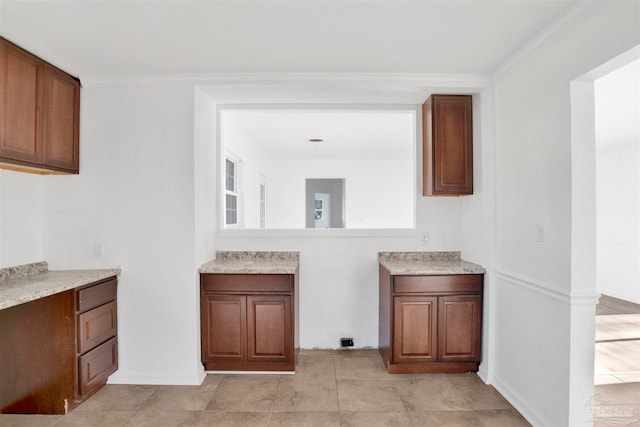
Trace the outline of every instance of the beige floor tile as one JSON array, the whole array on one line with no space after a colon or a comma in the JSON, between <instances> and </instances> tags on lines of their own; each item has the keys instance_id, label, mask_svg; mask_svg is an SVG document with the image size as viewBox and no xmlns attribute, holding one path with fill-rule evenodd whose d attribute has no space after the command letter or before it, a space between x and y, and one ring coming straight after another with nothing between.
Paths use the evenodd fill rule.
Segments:
<instances>
[{"instance_id":1,"label":"beige floor tile","mask_svg":"<svg viewBox=\"0 0 640 427\"><path fill-rule=\"evenodd\" d=\"M384 380L338 380L338 397L339 407L341 411L346 411L365 412L372 411L395 412L402 412L404 408L401 401L394 381Z\"/></svg>"},{"instance_id":2,"label":"beige floor tile","mask_svg":"<svg viewBox=\"0 0 640 427\"><path fill-rule=\"evenodd\" d=\"M334 357L328 357L306 356L301 356L297 360L295 377L309 377L320 378L335 379L335 374Z\"/></svg>"},{"instance_id":3,"label":"beige floor tile","mask_svg":"<svg viewBox=\"0 0 640 427\"><path fill-rule=\"evenodd\" d=\"M495 410L482 410L474 411L479 421L481 426L492 427L517 427L524 426L522 427L532 426L514 409L499 409Z\"/></svg>"},{"instance_id":4,"label":"beige floor tile","mask_svg":"<svg viewBox=\"0 0 640 427\"><path fill-rule=\"evenodd\" d=\"M409 412L409 416L414 426L452 427L477 427L481 425L479 420L474 411L431 411L429 412Z\"/></svg>"},{"instance_id":5,"label":"beige floor tile","mask_svg":"<svg viewBox=\"0 0 640 427\"><path fill-rule=\"evenodd\" d=\"M426 379L414 379L393 381L397 387L400 398L407 411L417 412L430 411L463 411L471 409L464 397L451 383L447 378L441 377L430 377Z\"/></svg>"},{"instance_id":6,"label":"beige floor tile","mask_svg":"<svg viewBox=\"0 0 640 427\"><path fill-rule=\"evenodd\" d=\"M494 409L512 409L511 404L492 386L486 384L476 375L465 377L446 377L455 388L456 392L460 394L468 404L470 408L475 410Z\"/></svg>"},{"instance_id":7,"label":"beige floor tile","mask_svg":"<svg viewBox=\"0 0 640 427\"><path fill-rule=\"evenodd\" d=\"M38 415L6 414L0 414L0 426L5 427L47 427L52 426L58 422L65 416L61 415Z\"/></svg>"},{"instance_id":8,"label":"beige floor tile","mask_svg":"<svg viewBox=\"0 0 640 427\"><path fill-rule=\"evenodd\" d=\"M390 379L394 378L386 370L381 357L337 357L335 360L336 378L339 380L354 380L358 379L369 380Z\"/></svg>"},{"instance_id":9,"label":"beige floor tile","mask_svg":"<svg viewBox=\"0 0 640 427\"><path fill-rule=\"evenodd\" d=\"M159 386L157 390L153 393L141 408L143 410L160 410L201 411L205 409L212 398L216 388L211 389L194 386Z\"/></svg>"},{"instance_id":10,"label":"beige floor tile","mask_svg":"<svg viewBox=\"0 0 640 427\"><path fill-rule=\"evenodd\" d=\"M269 427L340 427L340 414L337 412L297 412L293 413L281 412L279 413L272 413L270 418Z\"/></svg>"},{"instance_id":11,"label":"beige floor tile","mask_svg":"<svg viewBox=\"0 0 640 427\"><path fill-rule=\"evenodd\" d=\"M338 411L338 401L336 379L328 379L282 378L279 383L272 411L277 412L317 412Z\"/></svg>"},{"instance_id":12,"label":"beige floor tile","mask_svg":"<svg viewBox=\"0 0 640 427\"><path fill-rule=\"evenodd\" d=\"M225 377L225 375L219 374L206 374L205 378L200 386L203 390L207 390L214 391Z\"/></svg>"},{"instance_id":13,"label":"beige floor tile","mask_svg":"<svg viewBox=\"0 0 640 427\"><path fill-rule=\"evenodd\" d=\"M351 350L337 350L338 354L338 357L346 357L344 358L353 357L364 357L381 358L381 355L379 349L353 349Z\"/></svg>"},{"instance_id":14,"label":"beige floor tile","mask_svg":"<svg viewBox=\"0 0 640 427\"><path fill-rule=\"evenodd\" d=\"M408 427L413 425L411 420L407 413L403 412L343 412L341 415L342 427L401 427L406 426Z\"/></svg>"},{"instance_id":15,"label":"beige floor tile","mask_svg":"<svg viewBox=\"0 0 640 427\"><path fill-rule=\"evenodd\" d=\"M206 409L212 410L241 411L261 412L271 410L276 393L279 381L279 376L259 375L252 375L244 376L241 375L237 376L226 376L221 382L217 388L211 401Z\"/></svg>"},{"instance_id":16,"label":"beige floor tile","mask_svg":"<svg viewBox=\"0 0 640 427\"><path fill-rule=\"evenodd\" d=\"M136 410L140 408L156 390L158 386L132 385L107 385L89 399L81 404L76 410L78 411L87 410L118 411L127 411Z\"/></svg>"},{"instance_id":17,"label":"beige floor tile","mask_svg":"<svg viewBox=\"0 0 640 427\"><path fill-rule=\"evenodd\" d=\"M74 411L67 415L54 426L57 427L85 427L89 426L94 427L118 427L125 426L132 418L136 412L134 411Z\"/></svg>"},{"instance_id":18,"label":"beige floor tile","mask_svg":"<svg viewBox=\"0 0 640 427\"><path fill-rule=\"evenodd\" d=\"M218 427L266 427L269 423L269 418L270 414L267 412L237 412L215 411L203 411L194 426L199 427L215 426Z\"/></svg>"},{"instance_id":19,"label":"beige floor tile","mask_svg":"<svg viewBox=\"0 0 640 427\"><path fill-rule=\"evenodd\" d=\"M341 350L331 349L300 349L298 356L327 357L334 357L340 354Z\"/></svg>"},{"instance_id":20,"label":"beige floor tile","mask_svg":"<svg viewBox=\"0 0 640 427\"><path fill-rule=\"evenodd\" d=\"M158 427L181 426L191 426L195 425L202 412L196 411L138 411L130 421L129 425L137 427Z\"/></svg>"}]
</instances>

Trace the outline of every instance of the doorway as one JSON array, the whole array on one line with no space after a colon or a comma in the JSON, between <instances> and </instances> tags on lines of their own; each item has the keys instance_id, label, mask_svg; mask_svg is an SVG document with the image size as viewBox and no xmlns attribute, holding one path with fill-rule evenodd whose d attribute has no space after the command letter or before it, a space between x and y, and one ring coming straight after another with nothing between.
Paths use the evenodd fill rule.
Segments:
<instances>
[{"instance_id":1,"label":"doorway","mask_svg":"<svg viewBox=\"0 0 640 427\"><path fill-rule=\"evenodd\" d=\"M306 178L305 183L305 220L306 228L345 228L345 223L344 219L345 215L345 178L329 179L325 178L317 179Z\"/></svg>"}]
</instances>

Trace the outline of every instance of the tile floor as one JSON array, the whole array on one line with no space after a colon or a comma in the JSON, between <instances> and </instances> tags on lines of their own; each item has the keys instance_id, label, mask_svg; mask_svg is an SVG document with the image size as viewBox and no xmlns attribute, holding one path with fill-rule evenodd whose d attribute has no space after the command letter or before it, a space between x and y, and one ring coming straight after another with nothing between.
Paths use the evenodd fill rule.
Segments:
<instances>
[{"instance_id":1,"label":"tile floor","mask_svg":"<svg viewBox=\"0 0 640 427\"><path fill-rule=\"evenodd\" d=\"M296 375L208 375L201 386L170 386L108 385L102 390L67 416L11 415L0 415L0 426L54 426L58 427L77 426L291 426L299 427L312 426L523 426L529 425L511 405L491 386L485 384L474 374L388 375L377 350L329 351L309 350L300 352Z\"/></svg>"}]
</instances>

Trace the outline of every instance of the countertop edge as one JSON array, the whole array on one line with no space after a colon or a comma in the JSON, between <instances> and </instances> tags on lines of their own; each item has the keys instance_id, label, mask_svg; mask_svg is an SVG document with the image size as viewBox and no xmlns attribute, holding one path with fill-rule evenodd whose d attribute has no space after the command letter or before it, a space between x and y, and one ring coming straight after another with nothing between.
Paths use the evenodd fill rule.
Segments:
<instances>
[{"instance_id":1,"label":"countertop edge","mask_svg":"<svg viewBox=\"0 0 640 427\"><path fill-rule=\"evenodd\" d=\"M47 271L41 274L17 278L11 287L3 287L3 283L0 281L0 310L6 309L15 306L77 288L112 277L121 275L121 269L117 268L111 269L63 270L53 270Z\"/></svg>"}]
</instances>

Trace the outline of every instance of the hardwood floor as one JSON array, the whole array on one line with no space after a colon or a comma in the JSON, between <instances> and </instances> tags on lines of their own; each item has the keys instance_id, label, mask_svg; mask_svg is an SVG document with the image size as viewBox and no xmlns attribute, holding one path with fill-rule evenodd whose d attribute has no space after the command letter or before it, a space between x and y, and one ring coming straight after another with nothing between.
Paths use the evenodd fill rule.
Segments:
<instances>
[{"instance_id":1,"label":"hardwood floor","mask_svg":"<svg viewBox=\"0 0 640 427\"><path fill-rule=\"evenodd\" d=\"M594 410L594 426L619 425L640 425L640 305L604 295L596 308L596 322L594 378L595 382L593 400L591 404Z\"/></svg>"}]
</instances>

